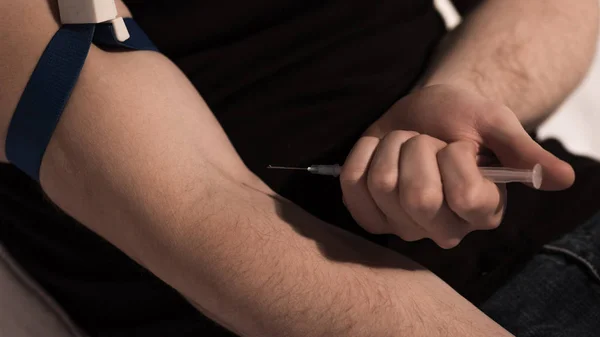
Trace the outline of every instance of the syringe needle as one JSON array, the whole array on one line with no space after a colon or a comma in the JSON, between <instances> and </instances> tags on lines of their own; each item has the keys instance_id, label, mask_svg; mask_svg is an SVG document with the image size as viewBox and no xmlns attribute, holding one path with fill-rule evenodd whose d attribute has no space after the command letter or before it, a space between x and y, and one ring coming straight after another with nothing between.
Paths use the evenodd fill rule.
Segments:
<instances>
[{"instance_id":1,"label":"syringe needle","mask_svg":"<svg viewBox=\"0 0 600 337\"><path fill-rule=\"evenodd\" d=\"M300 167L291 167L277 166L269 165L268 164L267 169L275 169L292 170L298 170L307 171L310 169L307 167L304 168Z\"/></svg>"},{"instance_id":2,"label":"syringe needle","mask_svg":"<svg viewBox=\"0 0 600 337\"><path fill-rule=\"evenodd\" d=\"M537 163L532 170L513 169L504 167L479 167L480 171L485 178L495 183L508 183L512 182L531 183L537 190L541 187L543 176L542 167ZM340 175L342 168L337 164L335 165L312 165L306 168L298 167L293 167L275 166L269 165L267 169L273 169L296 170L307 171L313 174L337 177Z\"/></svg>"},{"instance_id":3,"label":"syringe needle","mask_svg":"<svg viewBox=\"0 0 600 337\"><path fill-rule=\"evenodd\" d=\"M340 175L341 169L340 165L334 164L336 165L312 165L308 167L302 168L304 167L294 167L276 166L270 165L266 167L269 169L273 169L294 170L298 170L307 171L313 174L330 176L337 177Z\"/></svg>"}]
</instances>

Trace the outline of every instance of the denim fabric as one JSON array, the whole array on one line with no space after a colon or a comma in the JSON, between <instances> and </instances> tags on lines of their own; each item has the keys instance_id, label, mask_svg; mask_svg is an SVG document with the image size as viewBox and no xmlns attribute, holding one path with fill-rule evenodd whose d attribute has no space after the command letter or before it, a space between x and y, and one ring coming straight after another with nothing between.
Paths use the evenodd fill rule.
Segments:
<instances>
[{"instance_id":1,"label":"denim fabric","mask_svg":"<svg viewBox=\"0 0 600 337\"><path fill-rule=\"evenodd\" d=\"M600 214L597 215L571 233L558 240L547 245L509 282L480 307L484 312L516 336L531 337L571 337L600 336Z\"/></svg>"}]
</instances>

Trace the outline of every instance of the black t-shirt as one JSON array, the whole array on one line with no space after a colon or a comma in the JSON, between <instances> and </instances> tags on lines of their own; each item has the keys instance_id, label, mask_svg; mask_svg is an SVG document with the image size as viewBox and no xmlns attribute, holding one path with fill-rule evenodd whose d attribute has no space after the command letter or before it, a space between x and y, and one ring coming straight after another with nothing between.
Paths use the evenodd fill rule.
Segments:
<instances>
[{"instance_id":1,"label":"black t-shirt","mask_svg":"<svg viewBox=\"0 0 600 337\"><path fill-rule=\"evenodd\" d=\"M339 183L333 178L265 170L268 164L298 165L342 163L357 137L392 104L410 90L424 69L433 50L445 32L443 21L434 8L431 0L318 1L314 0L200 1L126 0L136 19L161 50L183 70L208 103L246 164L275 190L324 220L380 242L388 238L369 236L356 225L342 204ZM115 336L179 336L216 335L224 331L205 319L174 291L109 244L58 210L45 199L38 186L11 166L0 164L0 239L21 263L59 302L90 335ZM404 245L391 242L394 246L418 259L422 247L439 254L445 254L427 244ZM480 271L476 262L461 273L470 277ZM506 249L514 237L508 234L500 247ZM507 254L501 249L495 257ZM497 281L489 289L497 287Z\"/></svg>"},{"instance_id":2,"label":"black t-shirt","mask_svg":"<svg viewBox=\"0 0 600 337\"><path fill-rule=\"evenodd\" d=\"M307 180L305 176L264 170L268 164L306 165L310 163L341 163L359 134L414 84L444 31L443 22L430 0L326 1L307 0L203 1L130 0L126 2L138 22L163 53L173 60L186 74L208 103L246 164L277 191L292 199L313 213L331 222L355 225L342 206L337 179L316 177ZM92 334L117 335L119 330L125 335L197 335L215 325L204 319L175 292L113 247L58 210L45 199L38 186L9 165L0 165L0 239L28 271L55 297L83 328ZM176 333L167 329L177 325ZM318 195L319 199L304 197Z\"/></svg>"},{"instance_id":3,"label":"black t-shirt","mask_svg":"<svg viewBox=\"0 0 600 337\"><path fill-rule=\"evenodd\" d=\"M246 164L275 189L283 188L286 173L265 172L266 165L274 163L291 164L343 161L350 145L362 131L410 88L420 74L429 55L444 32L443 22L433 7L431 0L323 1L283 1L263 0L246 2L225 0L180 2L160 1L129 2L133 15L162 51L182 68L210 106Z\"/></svg>"}]
</instances>

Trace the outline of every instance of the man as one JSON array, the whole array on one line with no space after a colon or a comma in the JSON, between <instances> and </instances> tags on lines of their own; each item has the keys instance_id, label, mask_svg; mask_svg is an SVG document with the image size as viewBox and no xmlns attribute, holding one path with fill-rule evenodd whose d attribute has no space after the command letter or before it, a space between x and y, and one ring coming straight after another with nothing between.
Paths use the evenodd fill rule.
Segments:
<instances>
[{"instance_id":1,"label":"man","mask_svg":"<svg viewBox=\"0 0 600 337\"><path fill-rule=\"evenodd\" d=\"M504 165L525 168L541 163L545 171L544 189L565 189L575 179L571 167L537 145L520 125L532 128L542 121L580 81L592 58L597 32L597 2L488 0L469 12L463 25L440 42L445 29L430 0L408 1L348 2L295 1L166 3L159 1L130 1L128 5L141 26L182 72L164 56L149 52L115 53L93 48L44 158L41 173L42 191L73 220L59 213L24 175L5 165L2 172L2 241L40 283L54 296L89 334L103 336L219 335L228 333L198 313L243 336L500 336L509 334L430 272L397 253L327 224L332 223L383 244L388 236L368 236L355 223L374 234L393 233L408 241L430 238L443 248L455 247L468 232L498 227L504 212L504 190L484 180L476 169L479 151L489 147ZM2 21L0 128L2 142L16 104L36 62L58 26L54 1L36 0L18 2L3 0L0 6L9 17ZM265 171L266 164L331 163L345 161L340 183L330 179ZM455 2L462 8L473 8L473 2ZM122 15L129 14L123 3L118 3Z\"/></svg>"}]
</instances>

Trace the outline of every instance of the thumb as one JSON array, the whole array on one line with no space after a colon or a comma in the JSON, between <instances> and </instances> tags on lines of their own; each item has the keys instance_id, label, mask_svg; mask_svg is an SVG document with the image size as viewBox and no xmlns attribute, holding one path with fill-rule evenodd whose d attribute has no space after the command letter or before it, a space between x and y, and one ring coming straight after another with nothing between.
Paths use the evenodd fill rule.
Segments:
<instances>
[{"instance_id":1,"label":"thumb","mask_svg":"<svg viewBox=\"0 0 600 337\"><path fill-rule=\"evenodd\" d=\"M544 149L528 135L516 117L512 114L503 114L502 120L489 123L481 131L481 136L484 144L483 145L492 150L503 166L508 167L524 169L532 169L536 163L542 165L543 176L541 189L548 190L560 190L568 188L574 183L575 175L573 168L567 163L563 161Z\"/></svg>"}]
</instances>

